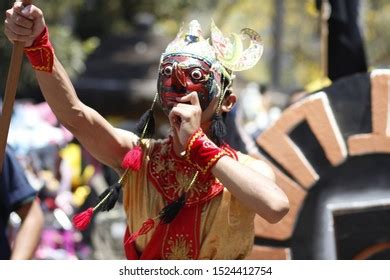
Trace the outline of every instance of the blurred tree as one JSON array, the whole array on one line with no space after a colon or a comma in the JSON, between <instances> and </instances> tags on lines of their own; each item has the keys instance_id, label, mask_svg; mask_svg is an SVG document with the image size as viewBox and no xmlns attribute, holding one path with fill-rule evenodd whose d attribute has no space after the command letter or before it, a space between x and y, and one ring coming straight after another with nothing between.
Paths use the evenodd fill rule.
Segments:
<instances>
[{"instance_id":1,"label":"blurred tree","mask_svg":"<svg viewBox=\"0 0 390 280\"><path fill-rule=\"evenodd\" d=\"M182 23L197 18L202 24L207 38L210 19L212 17L224 33L237 32L244 27L249 27L257 31L262 37L264 45L264 54L260 63L249 71L245 71L239 75L248 80L270 84L277 82L280 90L287 91L293 88L299 88L321 77L320 60L320 40L318 16L315 7L315 0L284 1L284 5L278 5L279 1L265 0L221 0L217 1L197 0L153 0L147 1L125 0L64 0L35 0L34 3L40 6L44 11L51 30L52 39L55 45L57 53L72 76L83 71L86 55L95 48L98 43L96 37L101 38L108 34L122 34L130 32L137 26L144 24L152 26L154 31L173 38ZM362 0L362 17L363 35L370 67L389 67L390 61L390 28L389 30L390 18L386 16L390 11L390 3L386 0ZM3 88L9 61L10 45L4 37L0 35L0 84ZM282 14L282 19L278 21L284 31L278 42L280 48L275 48L275 36L273 19ZM31 85L32 75L24 70L21 86ZM11 5L13 1L0 1L1 15ZM93 40L81 41L77 38L86 39L95 36ZM0 22L0 29L3 23L3 17ZM280 65L274 67L275 61ZM272 68L275 73L272 77Z\"/></svg>"},{"instance_id":2,"label":"blurred tree","mask_svg":"<svg viewBox=\"0 0 390 280\"><path fill-rule=\"evenodd\" d=\"M76 18L75 31L83 38L87 38L91 36L95 36L102 37L109 33L117 33L125 32L131 27L126 21L126 11L127 7L126 2L130 2L132 1L116 0L107 1L103 0L85 0L75 14Z\"/></svg>"},{"instance_id":3,"label":"blurred tree","mask_svg":"<svg viewBox=\"0 0 390 280\"><path fill-rule=\"evenodd\" d=\"M390 22L390 17L388 16L390 12L390 3L386 0L367 0L362 2L363 6L362 12L364 37L365 41L365 45L368 55L368 64L370 68L376 68L380 67L385 68L390 68L390 28L389 30Z\"/></svg>"},{"instance_id":4,"label":"blurred tree","mask_svg":"<svg viewBox=\"0 0 390 280\"><path fill-rule=\"evenodd\" d=\"M213 1L211 4L210 1L204 0L193 1L189 0L168 0L164 1L154 0L146 1L124 0L112 0L108 1L100 0L87 0L82 3L81 8L77 11L76 30L79 35L84 38L91 36L97 36L101 37L107 34L119 34L129 32L135 25L139 25L141 20L140 15L148 14L163 30L163 32L176 32L178 27L185 18L192 13L203 14L213 9L219 1Z\"/></svg>"},{"instance_id":5,"label":"blurred tree","mask_svg":"<svg viewBox=\"0 0 390 280\"><path fill-rule=\"evenodd\" d=\"M33 4L41 8L45 14L45 19L50 28L50 36L56 51L56 55L60 58L71 77L75 76L83 71L85 67L84 62L88 54L92 52L97 46L99 41L95 38L90 38L84 41L81 41L71 33L73 21L72 17L73 11L79 8L83 1L81 0L70 0L66 1L56 0L47 1L41 0L34 0ZM0 37L0 86L3 92L5 86L6 79L12 46L3 34ZM31 97L30 89L36 85L34 74L27 62L28 61L24 61L20 80L18 97L23 96ZM14 1L7 1L0 2L0 10L1 14L0 29L3 30L5 11L11 7Z\"/></svg>"},{"instance_id":6,"label":"blurred tree","mask_svg":"<svg viewBox=\"0 0 390 280\"><path fill-rule=\"evenodd\" d=\"M285 34L283 47L284 65L282 75L282 89L289 90L292 88L300 88L313 81L321 78L322 74L320 64L320 37L319 14L316 12L314 0L299 0L297 1L286 1L285 28Z\"/></svg>"}]
</instances>

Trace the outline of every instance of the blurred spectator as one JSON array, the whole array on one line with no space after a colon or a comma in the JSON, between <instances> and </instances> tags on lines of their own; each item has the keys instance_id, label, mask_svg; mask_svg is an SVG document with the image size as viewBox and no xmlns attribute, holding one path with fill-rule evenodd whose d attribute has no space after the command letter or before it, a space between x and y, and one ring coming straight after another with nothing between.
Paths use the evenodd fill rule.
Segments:
<instances>
[{"instance_id":1,"label":"blurred spectator","mask_svg":"<svg viewBox=\"0 0 390 280\"><path fill-rule=\"evenodd\" d=\"M44 221L43 214L39 204L35 199L36 195L36 191L32 188L25 177L23 169L21 168L9 147L7 146L3 169L0 175L0 259L29 259L32 257L40 239L40 236ZM7 235L7 227L10 215L14 210L22 220L11 250L9 237Z\"/></svg>"},{"instance_id":2,"label":"blurred spectator","mask_svg":"<svg viewBox=\"0 0 390 280\"><path fill-rule=\"evenodd\" d=\"M247 133L254 137L256 137L279 117L281 112L280 108L272 105L271 98L271 92L267 90L265 86L252 82L247 85L243 92L241 96L240 110L241 110L244 126Z\"/></svg>"}]
</instances>

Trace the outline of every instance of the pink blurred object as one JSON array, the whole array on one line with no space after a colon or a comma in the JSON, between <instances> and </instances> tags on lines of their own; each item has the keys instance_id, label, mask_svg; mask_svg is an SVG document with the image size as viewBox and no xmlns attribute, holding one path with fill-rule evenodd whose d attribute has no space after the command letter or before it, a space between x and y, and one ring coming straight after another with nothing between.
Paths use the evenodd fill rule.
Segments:
<instances>
[{"instance_id":1,"label":"pink blurred object","mask_svg":"<svg viewBox=\"0 0 390 280\"><path fill-rule=\"evenodd\" d=\"M58 126L62 129L64 137L65 140L69 142L73 139L73 136L64 126L60 125L55 115L48 104L45 102L44 102L34 105L41 118L53 126Z\"/></svg>"}]
</instances>

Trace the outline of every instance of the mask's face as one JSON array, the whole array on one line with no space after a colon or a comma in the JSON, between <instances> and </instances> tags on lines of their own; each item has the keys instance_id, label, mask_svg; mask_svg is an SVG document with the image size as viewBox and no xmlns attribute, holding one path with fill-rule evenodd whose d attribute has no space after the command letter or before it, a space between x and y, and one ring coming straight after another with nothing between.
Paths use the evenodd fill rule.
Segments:
<instances>
[{"instance_id":1,"label":"mask's face","mask_svg":"<svg viewBox=\"0 0 390 280\"><path fill-rule=\"evenodd\" d=\"M158 83L158 92L163 111L168 114L174 105L177 97L181 97L195 91L197 92L202 110L205 110L213 98L215 96L219 93L221 86L220 82L221 78L220 74L215 71L210 69L210 65L205 61L193 57L182 55L173 55L165 58L160 65Z\"/></svg>"}]
</instances>

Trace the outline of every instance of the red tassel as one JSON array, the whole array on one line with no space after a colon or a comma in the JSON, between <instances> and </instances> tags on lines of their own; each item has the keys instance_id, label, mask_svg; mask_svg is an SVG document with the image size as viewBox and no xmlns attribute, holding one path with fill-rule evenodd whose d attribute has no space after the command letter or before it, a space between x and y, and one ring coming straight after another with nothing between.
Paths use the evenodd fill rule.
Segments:
<instances>
[{"instance_id":1,"label":"red tassel","mask_svg":"<svg viewBox=\"0 0 390 280\"><path fill-rule=\"evenodd\" d=\"M130 150L125 156L122 162L122 168L126 169L130 169L134 171L139 171L141 168L143 160L143 151L140 145L137 145L137 146Z\"/></svg>"},{"instance_id":2,"label":"red tassel","mask_svg":"<svg viewBox=\"0 0 390 280\"><path fill-rule=\"evenodd\" d=\"M93 209L92 207L74 216L72 220L75 227L77 229L82 231L86 229L90 223L93 215Z\"/></svg>"},{"instance_id":3,"label":"red tassel","mask_svg":"<svg viewBox=\"0 0 390 280\"><path fill-rule=\"evenodd\" d=\"M152 219L147 219L143 224L141 228L137 231L131 234L130 234L129 238L125 241L125 245L130 244L135 241L138 237L147 233L152 229L153 229L155 225L155 221Z\"/></svg>"}]
</instances>

